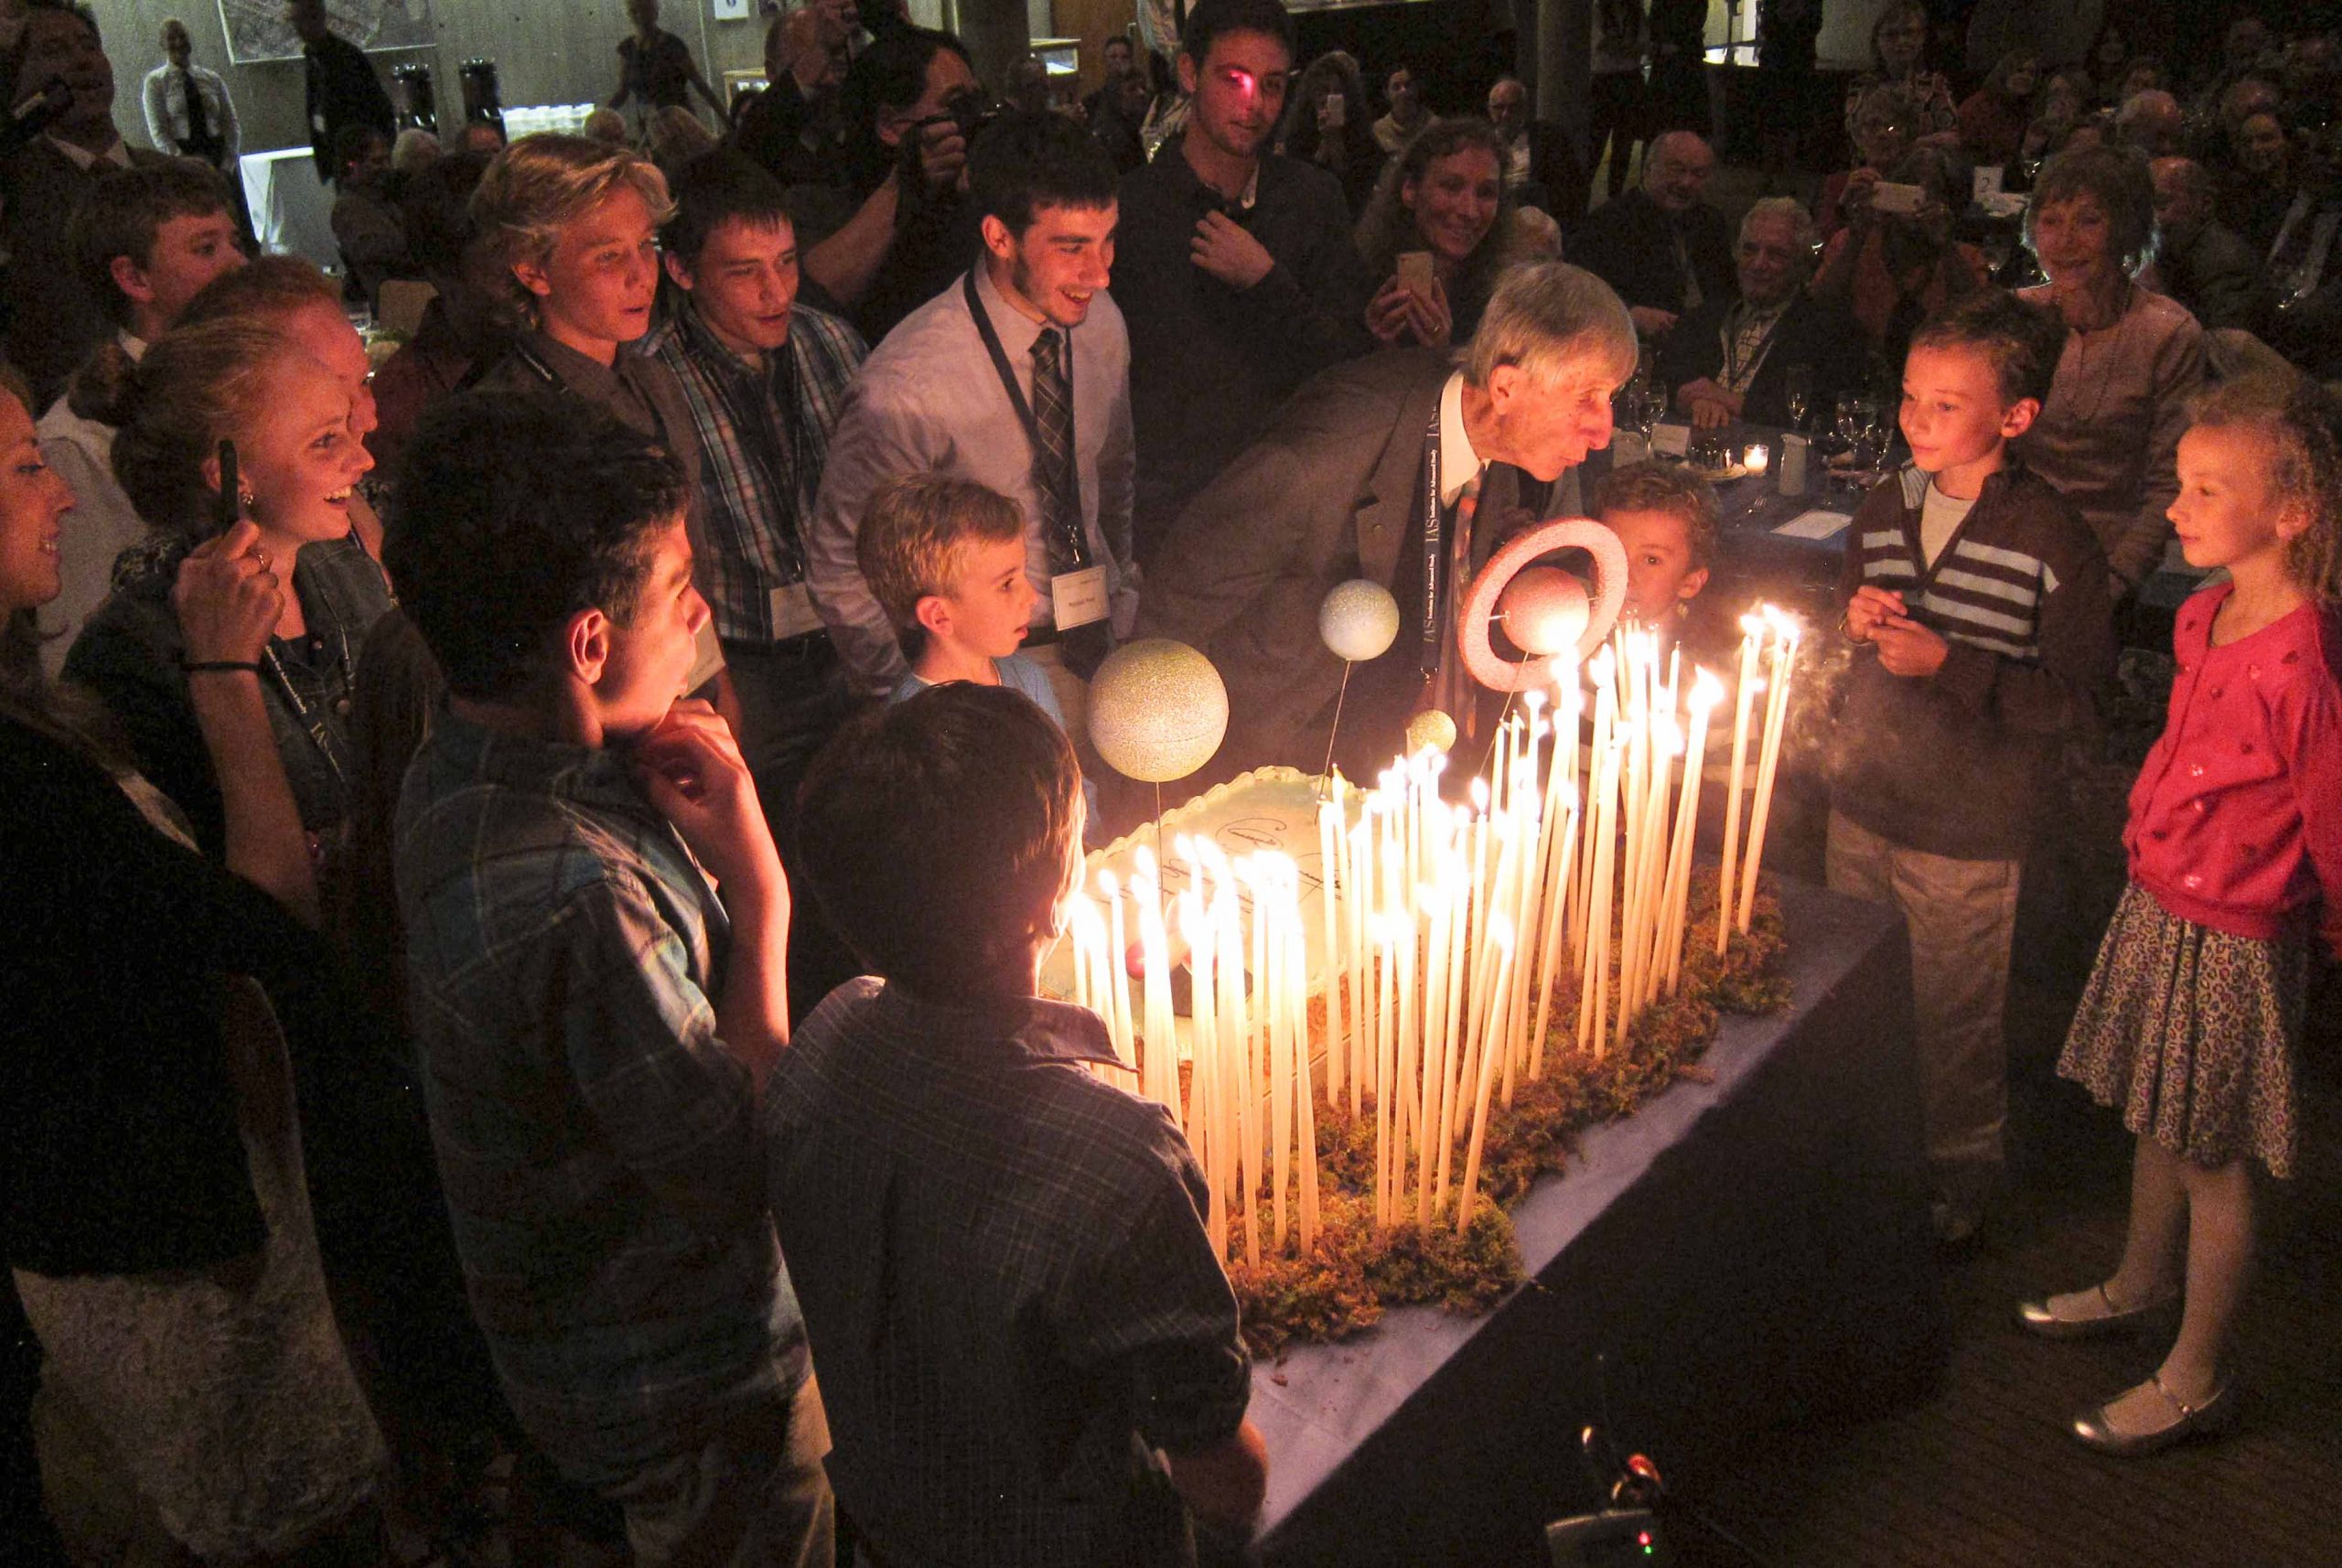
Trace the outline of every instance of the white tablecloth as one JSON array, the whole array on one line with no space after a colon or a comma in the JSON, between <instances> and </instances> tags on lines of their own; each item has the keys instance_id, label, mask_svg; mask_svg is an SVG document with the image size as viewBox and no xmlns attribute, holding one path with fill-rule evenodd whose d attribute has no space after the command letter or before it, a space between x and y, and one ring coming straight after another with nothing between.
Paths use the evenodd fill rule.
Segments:
<instances>
[{"instance_id":1,"label":"white tablecloth","mask_svg":"<svg viewBox=\"0 0 2342 1568\"><path fill-rule=\"evenodd\" d=\"M257 236L266 252L292 252L305 256L321 267L337 266L340 258L331 228L332 192L317 176L312 152L306 145L244 155L240 160L241 171Z\"/></svg>"}]
</instances>

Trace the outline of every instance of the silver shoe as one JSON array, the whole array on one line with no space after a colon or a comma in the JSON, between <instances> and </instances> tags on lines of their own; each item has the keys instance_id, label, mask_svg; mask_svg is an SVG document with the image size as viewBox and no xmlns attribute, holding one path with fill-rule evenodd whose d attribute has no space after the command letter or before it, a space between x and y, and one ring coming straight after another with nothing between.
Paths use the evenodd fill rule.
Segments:
<instances>
[{"instance_id":1,"label":"silver shoe","mask_svg":"<svg viewBox=\"0 0 2342 1568\"><path fill-rule=\"evenodd\" d=\"M2216 1434L2232 1426L2240 1401L2240 1380L2233 1376L2202 1404L2194 1406L2176 1397L2155 1373L2141 1388L2152 1387L2174 1410L2174 1418L2163 1426L2144 1433L2120 1433L2111 1426L2105 1403L2093 1407L2074 1417L2070 1430L2079 1441L2096 1451L2116 1457L2133 1457L2153 1453L2193 1436Z\"/></svg>"},{"instance_id":2,"label":"silver shoe","mask_svg":"<svg viewBox=\"0 0 2342 1568\"><path fill-rule=\"evenodd\" d=\"M2052 1310L2049 1298L2022 1301L2015 1311L2020 1326L2036 1335L2051 1339L2074 1340L2100 1337L2137 1331L2167 1315L2178 1299L2175 1293L2135 1308L2117 1308L2102 1283L2091 1288L2105 1310L2103 1315L2082 1317L2063 1316Z\"/></svg>"}]
</instances>

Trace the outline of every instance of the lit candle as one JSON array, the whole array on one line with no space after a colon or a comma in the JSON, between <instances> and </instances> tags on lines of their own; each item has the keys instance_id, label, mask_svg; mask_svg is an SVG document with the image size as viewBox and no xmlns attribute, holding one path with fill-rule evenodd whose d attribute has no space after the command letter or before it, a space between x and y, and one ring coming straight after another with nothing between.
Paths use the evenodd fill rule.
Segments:
<instances>
[{"instance_id":1,"label":"lit candle","mask_svg":"<svg viewBox=\"0 0 2342 1568\"><path fill-rule=\"evenodd\" d=\"M1338 1094L1341 1083L1342 997L1338 908L1339 878L1339 843L1343 832L1338 822L1343 811L1341 779L1337 776L1331 784L1331 799L1320 804L1318 812L1321 861L1320 891L1324 933L1324 958L1325 1031L1329 1094ZM1307 1049L1305 1031L1303 1038L1305 1057Z\"/></svg>"},{"instance_id":2,"label":"lit candle","mask_svg":"<svg viewBox=\"0 0 2342 1568\"><path fill-rule=\"evenodd\" d=\"M1192 1036L1189 1125L1199 1133L1198 1161L1206 1171L1209 1195L1208 1228L1218 1254L1224 1260L1228 1252L1227 1196L1230 1179L1223 1167L1228 1152L1221 1107L1213 967L1215 946L1209 929L1209 919L1198 880L1178 900L1180 918L1189 952Z\"/></svg>"},{"instance_id":3,"label":"lit candle","mask_svg":"<svg viewBox=\"0 0 2342 1568\"><path fill-rule=\"evenodd\" d=\"M1460 1237L1467 1231L1474 1204L1483 1150L1492 1083L1493 1058L1488 1051L1495 1037L1492 1030L1483 1047L1479 1062L1471 1136L1463 1181L1458 1192L1457 1233ZM1509 977L1513 956L1514 934L1509 923L1499 923L1490 933L1499 954L1497 994L1501 995Z\"/></svg>"},{"instance_id":4,"label":"lit candle","mask_svg":"<svg viewBox=\"0 0 2342 1568\"><path fill-rule=\"evenodd\" d=\"M1110 1031L1117 1053L1126 1067L1135 1070L1137 1063L1133 1036L1133 1010L1131 1003L1121 884L1112 870L1101 870L1098 880L1101 895L1109 909L1109 940L1105 949L1111 1004Z\"/></svg>"},{"instance_id":5,"label":"lit candle","mask_svg":"<svg viewBox=\"0 0 2342 1568\"><path fill-rule=\"evenodd\" d=\"M1768 472L1770 454L1767 446L1758 444L1748 446L1745 455L1745 466L1751 476L1763 476Z\"/></svg>"},{"instance_id":6,"label":"lit candle","mask_svg":"<svg viewBox=\"0 0 2342 1568\"><path fill-rule=\"evenodd\" d=\"M1707 737L1714 708L1722 697L1722 686L1709 671L1697 670L1691 697L1692 728L1668 875L1668 892L1664 913L1663 950L1666 955L1666 993L1672 996L1679 988L1685 940L1689 881L1697 825L1697 811Z\"/></svg>"},{"instance_id":7,"label":"lit candle","mask_svg":"<svg viewBox=\"0 0 2342 1568\"><path fill-rule=\"evenodd\" d=\"M1773 687L1767 693L1768 703L1737 916L1737 927L1745 935L1750 928L1771 800L1789 705L1790 680L1800 626L1793 618L1768 608L1767 618L1772 621L1775 634L1770 672Z\"/></svg>"},{"instance_id":8,"label":"lit candle","mask_svg":"<svg viewBox=\"0 0 2342 1568\"><path fill-rule=\"evenodd\" d=\"M1719 957L1725 953L1733 912L1736 852L1740 829L1743 784L1746 768L1747 732L1754 694L1757 687L1756 662L1761 619L1753 615L1741 618L1744 636L1740 650L1739 671L1722 858L1719 866L1717 926L1714 950Z\"/></svg>"}]
</instances>

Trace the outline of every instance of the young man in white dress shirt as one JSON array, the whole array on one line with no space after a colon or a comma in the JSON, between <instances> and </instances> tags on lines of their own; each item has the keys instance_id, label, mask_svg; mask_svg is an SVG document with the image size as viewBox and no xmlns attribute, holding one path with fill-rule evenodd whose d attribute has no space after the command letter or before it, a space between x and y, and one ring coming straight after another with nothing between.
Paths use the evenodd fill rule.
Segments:
<instances>
[{"instance_id":1,"label":"young man in white dress shirt","mask_svg":"<svg viewBox=\"0 0 2342 1568\"><path fill-rule=\"evenodd\" d=\"M930 471L975 480L1015 499L1026 514L1028 569L1037 600L1025 650L1048 671L1072 736L1085 735L1086 675L1109 641L1109 625L1127 626L1136 608L1130 527L1134 467L1123 316L1106 292L1118 221L1115 170L1102 149L1071 119L1048 113L1009 113L983 134L971 156L971 192L983 214L983 255L975 269L897 326L865 362L833 433L808 548L811 594L857 686L876 696L888 693L907 670L892 628L858 570L854 547L867 499L886 480ZM1069 415L1070 441L1054 423Z\"/></svg>"}]
</instances>

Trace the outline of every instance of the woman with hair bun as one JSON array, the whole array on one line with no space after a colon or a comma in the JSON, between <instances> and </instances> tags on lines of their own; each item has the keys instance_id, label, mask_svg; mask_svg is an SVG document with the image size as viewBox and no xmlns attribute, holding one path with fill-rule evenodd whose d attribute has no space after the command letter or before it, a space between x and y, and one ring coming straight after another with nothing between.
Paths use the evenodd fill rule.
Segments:
<instances>
[{"instance_id":1,"label":"woman with hair bun","mask_svg":"<svg viewBox=\"0 0 2342 1568\"><path fill-rule=\"evenodd\" d=\"M65 673L97 694L124 731L136 764L189 816L199 845L216 856L230 847L236 831L228 776L217 769L196 721L196 693L218 682L256 686L269 717L275 751L293 790L306 851L328 885L352 774L347 719L358 650L391 599L381 571L351 535L355 483L373 466L352 424L353 400L346 381L286 336L242 319L216 319L175 328L113 384L104 415L119 428L112 455L117 478L158 542L124 563L112 593L67 654ZM219 667L192 656L169 597L181 562L222 533L242 541L237 554L287 585L270 634L250 657ZM223 498L222 442L235 447L234 488Z\"/></svg>"}]
</instances>

